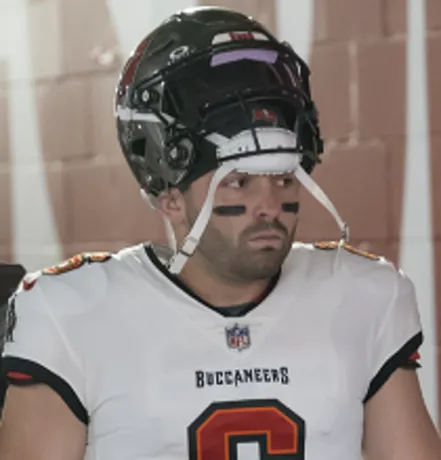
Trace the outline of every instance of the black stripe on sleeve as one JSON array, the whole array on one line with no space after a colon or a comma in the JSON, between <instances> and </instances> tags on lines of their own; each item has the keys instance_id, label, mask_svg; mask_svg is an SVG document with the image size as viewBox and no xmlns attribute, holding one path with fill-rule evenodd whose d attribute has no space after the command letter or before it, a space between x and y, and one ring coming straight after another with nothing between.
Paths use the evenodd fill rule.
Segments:
<instances>
[{"instance_id":1,"label":"black stripe on sleeve","mask_svg":"<svg viewBox=\"0 0 441 460\"><path fill-rule=\"evenodd\" d=\"M89 417L86 409L70 385L63 379L38 363L21 358L6 356L3 359L3 370L7 376L8 383L13 385L22 386L42 383L47 385L59 395L74 414L81 422L87 425L89 422ZM15 372L22 373L32 378L30 380L24 379L17 379L7 375Z\"/></svg>"},{"instance_id":2,"label":"black stripe on sleeve","mask_svg":"<svg viewBox=\"0 0 441 460\"><path fill-rule=\"evenodd\" d=\"M381 388L397 368L404 367L410 357L421 345L423 341L423 336L422 332L419 332L407 342L390 358L386 362L371 381L366 395L363 401L365 403Z\"/></svg>"}]
</instances>

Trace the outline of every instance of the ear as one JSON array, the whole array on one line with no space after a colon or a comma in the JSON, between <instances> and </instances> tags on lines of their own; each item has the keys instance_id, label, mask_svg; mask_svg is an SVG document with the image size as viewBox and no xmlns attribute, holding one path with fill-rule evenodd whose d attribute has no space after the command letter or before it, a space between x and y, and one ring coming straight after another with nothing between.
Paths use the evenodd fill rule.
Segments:
<instances>
[{"instance_id":1,"label":"ear","mask_svg":"<svg viewBox=\"0 0 441 460\"><path fill-rule=\"evenodd\" d=\"M159 211L172 223L180 223L186 217L185 210L185 202L183 194L177 189L170 189L170 190L158 196L156 200L156 206Z\"/></svg>"}]
</instances>

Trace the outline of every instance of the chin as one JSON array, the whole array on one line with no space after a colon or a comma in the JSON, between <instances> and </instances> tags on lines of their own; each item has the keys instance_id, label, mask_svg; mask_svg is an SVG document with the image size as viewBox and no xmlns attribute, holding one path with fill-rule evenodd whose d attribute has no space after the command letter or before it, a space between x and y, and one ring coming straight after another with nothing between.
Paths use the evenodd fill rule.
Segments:
<instances>
[{"instance_id":1,"label":"chin","mask_svg":"<svg viewBox=\"0 0 441 460\"><path fill-rule=\"evenodd\" d=\"M267 281L274 277L278 273L280 269L280 265L276 267L265 267L259 268L255 267L250 270L242 270L239 275L242 280L250 282L255 281Z\"/></svg>"},{"instance_id":2,"label":"chin","mask_svg":"<svg viewBox=\"0 0 441 460\"><path fill-rule=\"evenodd\" d=\"M240 264L235 271L244 279L250 280L257 280L270 279L278 273L286 257L287 253L286 249L276 249L272 247L266 247L253 252L253 254L249 254L246 258L244 263Z\"/></svg>"}]
</instances>

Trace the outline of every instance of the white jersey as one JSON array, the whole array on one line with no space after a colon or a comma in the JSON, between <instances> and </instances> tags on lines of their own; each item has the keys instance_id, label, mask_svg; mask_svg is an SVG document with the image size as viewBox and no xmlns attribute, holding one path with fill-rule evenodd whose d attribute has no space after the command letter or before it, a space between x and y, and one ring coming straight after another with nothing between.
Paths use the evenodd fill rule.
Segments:
<instances>
[{"instance_id":1,"label":"white jersey","mask_svg":"<svg viewBox=\"0 0 441 460\"><path fill-rule=\"evenodd\" d=\"M294 460L362 460L363 406L420 345L422 336L413 286L405 276L384 260L370 260L340 247L328 250L296 244L287 259L276 287L257 307L240 317L226 317L211 309L177 285L145 246L130 248L94 264L90 258L80 257L66 265L66 273L26 281L11 305L10 317L16 315L16 326L11 325L5 351L5 367L12 382L26 379L47 383L59 394L79 419L88 424L87 460L255 460L283 454Z\"/></svg>"}]
</instances>

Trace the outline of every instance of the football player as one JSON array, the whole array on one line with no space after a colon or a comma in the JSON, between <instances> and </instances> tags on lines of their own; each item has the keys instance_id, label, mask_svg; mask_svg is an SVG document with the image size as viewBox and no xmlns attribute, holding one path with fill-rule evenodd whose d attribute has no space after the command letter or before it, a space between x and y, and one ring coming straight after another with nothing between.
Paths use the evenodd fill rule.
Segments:
<instances>
[{"instance_id":1,"label":"football player","mask_svg":"<svg viewBox=\"0 0 441 460\"><path fill-rule=\"evenodd\" d=\"M142 460L249 460L282 458L296 460L360 460L364 452L372 460L440 460L441 451L438 436L424 405L415 370L422 333L412 282L383 259L359 252L346 244L347 228L332 204L309 175L323 151L317 116L311 96L308 67L288 44L280 42L259 23L241 14L218 8L193 8L173 15L142 41L126 64L118 84L115 106L119 142L146 200L164 216L170 238L170 249L144 244L114 254L80 254L62 264L27 277L9 303L9 318L15 318L5 352L5 366L10 383L0 441L0 460ZM343 236L340 242L311 245L293 244L299 209L299 189L303 184L334 216Z\"/></svg>"}]
</instances>

